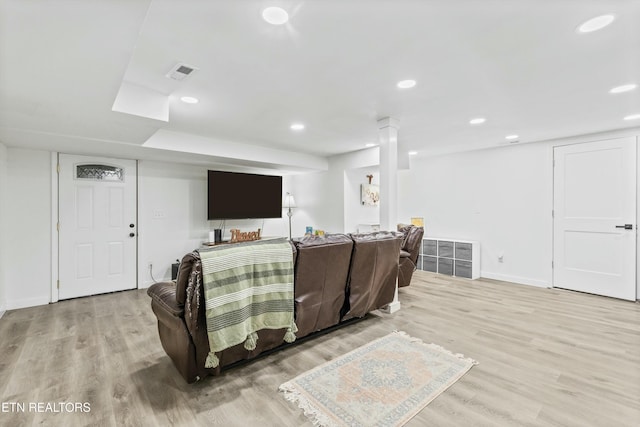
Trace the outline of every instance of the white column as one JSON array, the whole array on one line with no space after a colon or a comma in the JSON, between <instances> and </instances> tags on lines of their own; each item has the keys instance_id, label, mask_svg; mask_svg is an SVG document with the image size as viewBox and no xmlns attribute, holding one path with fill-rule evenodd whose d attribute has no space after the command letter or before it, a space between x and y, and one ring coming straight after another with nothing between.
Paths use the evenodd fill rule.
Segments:
<instances>
[{"instance_id":1,"label":"white column","mask_svg":"<svg viewBox=\"0 0 640 427\"><path fill-rule=\"evenodd\" d=\"M397 120L388 117L378 121L380 150L380 225L382 230L395 231L397 226L397 219L398 155L397 148L399 124ZM398 299L397 281L394 299L383 311L387 313L393 313L399 310L401 305Z\"/></svg>"},{"instance_id":2,"label":"white column","mask_svg":"<svg viewBox=\"0 0 640 427\"><path fill-rule=\"evenodd\" d=\"M380 154L380 225L382 230L387 230L392 231L396 229L397 221L397 173L398 155L397 150L398 130L399 126L397 120L388 117L378 121L379 132Z\"/></svg>"}]
</instances>

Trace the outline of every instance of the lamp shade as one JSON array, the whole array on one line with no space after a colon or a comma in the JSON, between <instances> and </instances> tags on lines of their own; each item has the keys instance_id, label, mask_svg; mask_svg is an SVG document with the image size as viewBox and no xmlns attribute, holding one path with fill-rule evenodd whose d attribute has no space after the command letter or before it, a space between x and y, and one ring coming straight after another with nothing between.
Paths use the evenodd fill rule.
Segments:
<instances>
[{"instance_id":1,"label":"lamp shade","mask_svg":"<svg viewBox=\"0 0 640 427\"><path fill-rule=\"evenodd\" d=\"M284 199L283 203L283 207L286 208L295 208L296 206L296 204L293 196L291 193L287 192Z\"/></svg>"}]
</instances>

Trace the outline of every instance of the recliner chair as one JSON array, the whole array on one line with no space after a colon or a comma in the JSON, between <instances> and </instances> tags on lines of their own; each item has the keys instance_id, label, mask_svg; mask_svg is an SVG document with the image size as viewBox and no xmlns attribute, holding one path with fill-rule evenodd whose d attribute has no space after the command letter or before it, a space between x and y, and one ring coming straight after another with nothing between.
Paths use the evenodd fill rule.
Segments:
<instances>
[{"instance_id":1,"label":"recliner chair","mask_svg":"<svg viewBox=\"0 0 640 427\"><path fill-rule=\"evenodd\" d=\"M405 224L399 224L397 229L405 235L402 243L399 262L398 287L404 287L410 284L413 273L417 267L417 262L424 233L424 228Z\"/></svg>"}]
</instances>

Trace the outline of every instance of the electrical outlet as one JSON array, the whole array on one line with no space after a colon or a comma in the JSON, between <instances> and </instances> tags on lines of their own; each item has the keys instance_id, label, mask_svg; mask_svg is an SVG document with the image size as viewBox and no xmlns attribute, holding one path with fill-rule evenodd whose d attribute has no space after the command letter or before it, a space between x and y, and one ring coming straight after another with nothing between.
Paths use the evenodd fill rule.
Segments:
<instances>
[{"instance_id":1,"label":"electrical outlet","mask_svg":"<svg viewBox=\"0 0 640 427\"><path fill-rule=\"evenodd\" d=\"M498 257L498 261L499 263L503 263L504 261L504 255L502 254L501 253Z\"/></svg>"}]
</instances>

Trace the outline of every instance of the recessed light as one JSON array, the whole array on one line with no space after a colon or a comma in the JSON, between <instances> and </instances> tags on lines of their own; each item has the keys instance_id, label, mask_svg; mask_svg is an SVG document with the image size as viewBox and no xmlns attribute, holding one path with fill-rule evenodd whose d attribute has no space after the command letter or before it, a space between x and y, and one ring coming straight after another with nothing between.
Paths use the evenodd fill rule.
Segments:
<instances>
[{"instance_id":1,"label":"recessed light","mask_svg":"<svg viewBox=\"0 0 640 427\"><path fill-rule=\"evenodd\" d=\"M290 128L291 130L300 131L305 129L305 125L301 123L295 123L290 126Z\"/></svg>"},{"instance_id":2,"label":"recessed light","mask_svg":"<svg viewBox=\"0 0 640 427\"><path fill-rule=\"evenodd\" d=\"M288 21L289 17L287 12L283 9L278 7L268 7L262 11L262 16L265 21L273 25L280 25L284 24Z\"/></svg>"},{"instance_id":3,"label":"recessed light","mask_svg":"<svg viewBox=\"0 0 640 427\"><path fill-rule=\"evenodd\" d=\"M408 155L414 156L412 155L416 155L419 153L416 151L410 151L409 150Z\"/></svg>"},{"instance_id":4,"label":"recessed light","mask_svg":"<svg viewBox=\"0 0 640 427\"><path fill-rule=\"evenodd\" d=\"M509 135L505 137L505 139L510 140L516 140L520 137L518 135L512 134L514 135Z\"/></svg>"},{"instance_id":5,"label":"recessed light","mask_svg":"<svg viewBox=\"0 0 640 427\"><path fill-rule=\"evenodd\" d=\"M400 81L397 83L397 87L403 89L413 88L416 84L416 80L412 80L408 79L410 80L404 80Z\"/></svg>"},{"instance_id":6,"label":"recessed light","mask_svg":"<svg viewBox=\"0 0 640 427\"><path fill-rule=\"evenodd\" d=\"M485 118L479 117L478 118L474 118L469 121L469 123L473 125L480 124L484 123L486 120Z\"/></svg>"},{"instance_id":7,"label":"recessed light","mask_svg":"<svg viewBox=\"0 0 640 427\"><path fill-rule=\"evenodd\" d=\"M182 101L182 102L190 104L195 104L199 102L199 101L197 98L188 96L184 96L179 99Z\"/></svg>"},{"instance_id":8,"label":"recessed light","mask_svg":"<svg viewBox=\"0 0 640 427\"><path fill-rule=\"evenodd\" d=\"M580 33L588 33L596 31L601 29L607 26L613 22L615 18L614 15L607 14L592 18L580 25L576 30Z\"/></svg>"},{"instance_id":9,"label":"recessed light","mask_svg":"<svg viewBox=\"0 0 640 427\"><path fill-rule=\"evenodd\" d=\"M615 94L631 91L637 88L637 84L627 84L619 86L612 88L608 93Z\"/></svg>"},{"instance_id":10,"label":"recessed light","mask_svg":"<svg viewBox=\"0 0 640 427\"><path fill-rule=\"evenodd\" d=\"M373 147L377 145L374 143L368 143L364 145L367 147Z\"/></svg>"},{"instance_id":11,"label":"recessed light","mask_svg":"<svg viewBox=\"0 0 640 427\"><path fill-rule=\"evenodd\" d=\"M635 120L640 119L640 114L631 114L633 115L629 115L625 117L624 116L624 120Z\"/></svg>"}]
</instances>

